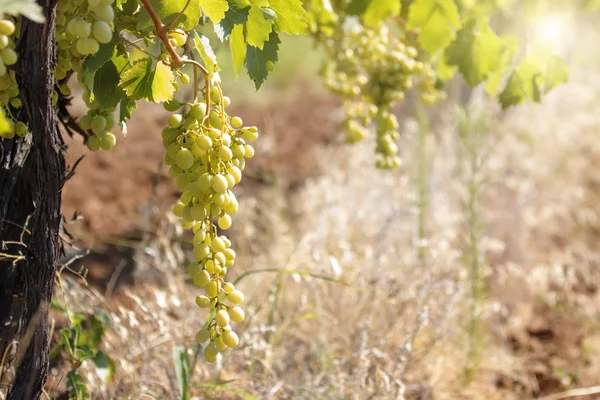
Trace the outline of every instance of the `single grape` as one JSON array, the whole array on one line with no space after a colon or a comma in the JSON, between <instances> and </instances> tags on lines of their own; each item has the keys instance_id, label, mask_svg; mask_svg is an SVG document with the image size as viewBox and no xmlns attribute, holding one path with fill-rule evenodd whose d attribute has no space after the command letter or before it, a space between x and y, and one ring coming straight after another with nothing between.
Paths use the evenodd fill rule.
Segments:
<instances>
[{"instance_id":1,"label":"single grape","mask_svg":"<svg viewBox=\"0 0 600 400\"><path fill-rule=\"evenodd\" d=\"M239 304L243 302L244 300L244 294L240 291L238 290L234 290L230 293L228 293L227 298L232 304Z\"/></svg>"},{"instance_id":2,"label":"single grape","mask_svg":"<svg viewBox=\"0 0 600 400\"><path fill-rule=\"evenodd\" d=\"M92 28L92 34L95 39L100 43L105 44L111 41L113 36L113 32L108 22L104 21L94 21Z\"/></svg>"},{"instance_id":3,"label":"single grape","mask_svg":"<svg viewBox=\"0 0 600 400\"><path fill-rule=\"evenodd\" d=\"M98 137L94 135L92 136L90 136L87 141L87 146L90 151L94 152L99 150L100 148L100 141Z\"/></svg>"},{"instance_id":4,"label":"single grape","mask_svg":"<svg viewBox=\"0 0 600 400\"><path fill-rule=\"evenodd\" d=\"M210 304L210 299L206 296L197 296L196 299L196 303L199 307L203 308L207 308Z\"/></svg>"},{"instance_id":5,"label":"single grape","mask_svg":"<svg viewBox=\"0 0 600 400\"><path fill-rule=\"evenodd\" d=\"M177 153L175 157L175 162L178 167L182 169L188 169L193 165L194 161L194 157L190 150L189 150L185 148L181 148Z\"/></svg>"},{"instance_id":6,"label":"single grape","mask_svg":"<svg viewBox=\"0 0 600 400\"><path fill-rule=\"evenodd\" d=\"M105 6L101 6L94 9L94 13L97 19L103 21L108 22L112 22L114 19L114 9L109 5Z\"/></svg>"},{"instance_id":7,"label":"single grape","mask_svg":"<svg viewBox=\"0 0 600 400\"><path fill-rule=\"evenodd\" d=\"M226 330L222 335L223 341L228 347L236 347L239 343L239 339L238 335L234 332L230 330Z\"/></svg>"},{"instance_id":8,"label":"single grape","mask_svg":"<svg viewBox=\"0 0 600 400\"><path fill-rule=\"evenodd\" d=\"M100 115L95 115L91 121L90 127L93 132L98 135L105 131L106 131L107 123L106 118Z\"/></svg>"},{"instance_id":9,"label":"single grape","mask_svg":"<svg viewBox=\"0 0 600 400\"><path fill-rule=\"evenodd\" d=\"M0 55L5 65L9 66L13 65L17 62L17 58L18 58L17 54L13 49L7 48L3 48L5 49L0 50Z\"/></svg>"},{"instance_id":10,"label":"single grape","mask_svg":"<svg viewBox=\"0 0 600 400\"><path fill-rule=\"evenodd\" d=\"M113 133L107 132L104 136L100 137L100 145L103 150L110 150L115 146L116 142L116 137Z\"/></svg>"},{"instance_id":11,"label":"single grape","mask_svg":"<svg viewBox=\"0 0 600 400\"><path fill-rule=\"evenodd\" d=\"M202 344L206 342L206 341L210 339L210 332L205 327L197 332L196 337L195 337L198 344Z\"/></svg>"},{"instance_id":12,"label":"single grape","mask_svg":"<svg viewBox=\"0 0 600 400\"><path fill-rule=\"evenodd\" d=\"M28 131L27 128L27 127L23 122L19 121L14 125L14 128L16 135L20 137L24 137L26 136Z\"/></svg>"},{"instance_id":13,"label":"single grape","mask_svg":"<svg viewBox=\"0 0 600 400\"><path fill-rule=\"evenodd\" d=\"M228 313L232 322L242 322L245 318L245 314L243 310L239 307L235 306L237 307L232 307L228 309Z\"/></svg>"},{"instance_id":14,"label":"single grape","mask_svg":"<svg viewBox=\"0 0 600 400\"><path fill-rule=\"evenodd\" d=\"M15 25L12 21L4 19L5 20L0 20L0 33L6 35L10 36L14 33L16 28Z\"/></svg>"},{"instance_id":15,"label":"single grape","mask_svg":"<svg viewBox=\"0 0 600 400\"><path fill-rule=\"evenodd\" d=\"M226 214L218 218L218 224L221 229L226 230L230 228L232 224L232 220L230 216Z\"/></svg>"},{"instance_id":16,"label":"single grape","mask_svg":"<svg viewBox=\"0 0 600 400\"><path fill-rule=\"evenodd\" d=\"M91 33L92 29L91 24L83 19L78 19L74 27L75 33L78 37L84 38L88 37Z\"/></svg>"},{"instance_id":17,"label":"single grape","mask_svg":"<svg viewBox=\"0 0 600 400\"><path fill-rule=\"evenodd\" d=\"M236 128L240 128L242 126L243 122L241 118L239 117L234 117L231 119L231 123L232 127Z\"/></svg>"},{"instance_id":18,"label":"single grape","mask_svg":"<svg viewBox=\"0 0 600 400\"><path fill-rule=\"evenodd\" d=\"M220 310L216 313L215 317L215 321L218 325L222 327L228 325L230 320L230 317L226 310Z\"/></svg>"}]
</instances>

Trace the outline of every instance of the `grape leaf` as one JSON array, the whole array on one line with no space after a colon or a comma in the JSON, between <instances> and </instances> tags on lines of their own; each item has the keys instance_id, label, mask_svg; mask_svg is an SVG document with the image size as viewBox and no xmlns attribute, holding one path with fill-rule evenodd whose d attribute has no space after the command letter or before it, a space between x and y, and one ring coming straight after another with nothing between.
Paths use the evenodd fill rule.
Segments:
<instances>
[{"instance_id":1,"label":"grape leaf","mask_svg":"<svg viewBox=\"0 0 600 400\"><path fill-rule=\"evenodd\" d=\"M370 26L376 26L382 21L387 18L391 16L396 16L400 14L401 6L401 0L388 0L386 1L371 1L368 6L363 16L365 23Z\"/></svg>"},{"instance_id":2,"label":"grape leaf","mask_svg":"<svg viewBox=\"0 0 600 400\"><path fill-rule=\"evenodd\" d=\"M454 75L457 69L457 67L448 64L447 57L445 53L441 53L438 62L436 66L436 72L439 79L443 81L447 81L451 79Z\"/></svg>"},{"instance_id":3,"label":"grape leaf","mask_svg":"<svg viewBox=\"0 0 600 400\"><path fill-rule=\"evenodd\" d=\"M538 102L541 101L542 96L557 86L568 80L568 69L560 57L545 51L534 49L528 54L514 70L510 76L504 89L498 97L503 109L522 103L528 99Z\"/></svg>"},{"instance_id":4,"label":"grape leaf","mask_svg":"<svg viewBox=\"0 0 600 400\"><path fill-rule=\"evenodd\" d=\"M225 16L225 12L229 9L229 3L225 0L197 0L204 13L214 24L218 24Z\"/></svg>"},{"instance_id":5,"label":"grape leaf","mask_svg":"<svg viewBox=\"0 0 600 400\"><path fill-rule=\"evenodd\" d=\"M217 63L217 58L211 46L208 38L204 36L201 37L198 32L194 31L194 37L195 49L198 53L202 60L205 67L209 73L209 78L214 80L220 83L220 77L218 73L220 70Z\"/></svg>"},{"instance_id":6,"label":"grape leaf","mask_svg":"<svg viewBox=\"0 0 600 400\"><path fill-rule=\"evenodd\" d=\"M489 26L487 22L482 20L470 20L458 33L456 38L446 50L447 61L449 65L457 66L466 81L471 87L475 87L485 79L490 72L502 67L498 60L501 60L505 50L505 43Z\"/></svg>"},{"instance_id":7,"label":"grape leaf","mask_svg":"<svg viewBox=\"0 0 600 400\"><path fill-rule=\"evenodd\" d=\"M351 0L347 7L346 8L346 13L351 16L357 16L361 15L366 11L367 7L371 4L372 0Z\"/></svg>"},{"instance_id":8,"label":"grape leaf","mask_svg":"<svg viewBox=\"0 0 600 400\"><path fill-rule=\"evenodd\" d=\"M113 34L113 37L110 43L100 45L99 51L95 54L87 58L83 66L84 81L90 91L94 91L94 75L104 64L113 58L116 45L121 39L118 34Z\"/></svg>"},{"instance_id":9,"label":"grape leaf","mask_svg":"<svg viewBox=\"0 0 600 400\"><path fill-rule=\"evenodd\" d=\"M272 72L274 65L278 60L278 53L280 41L279 36L274 30L270 36L269 41L265 42L262 50L250 45L247 46L247 51L245 65L249 76L255 83L257 91L266 79L269 72Z\"/></svg>"},{"instance_id":10,"label":"grape leaf","mask_svg":"<svg viewBox=\"0 0 600 400\"><path fill-rule=\"evenodd\" d=\"M246 56L246 45L244 39L243 26L239 25L235 25L231 33L229 40L230 50L232 58L234 71L237 78L239 71L244 64Z\"/></svg>"},{"instance_id":11,"label":"grape leaf","mask_svg":"<svg viewBox=\"0 0 600 400\"><path fill-rule=\"evenodd\" d=\"M127 94L131 98L135 100L144 99L156 102L164 102L172 99L176 88L173 86L174 76L171 68L159 61L154 68L151 58L145 58L136 62L128 69L121 74L121 81L119 85Z\"/></svg>"},{"instance_id":12,"label":"grape leaf","mask_svg":"<svg viewBox=\"0 0 600 400\"><path fill-rule=\"evenodd\" d=\"M251 6L249 13L248 20L246 23L246 40L249 45L256 47L262 50L265 41L269 40L269 36L273 28L273 20L266 20L260 7Z\"/></svg>"},{"instance_id":13,"label":"grape leaf","mask_svg":"<svg viewBox=\"0 0 600 400\"><path fill-rule=\"evenodd\" d=\"M488 94L492 96L496 95L506 74L506 73L510 66L514 57L517 53L519 46L519 42L517 38L509 36L503 36L502 38L505 44L503 53L500 59L497 61L500 67L491 71L486 78L485 89Z\"/></svg>"},{"instance_id":14,"label":"grape leaf","mask_svg":"<svg viewBox=\"0 0 600 400\"><path fill-rule=\"evenodd\" d=\"M126 95L122 88L118 86L120 79L120 75L116 65L111 60L102 66L95 74L94 79L94 88L93 92L95 101L100 107L105 109L110 108L115 108Z\"/></svg>"},{"instance_id":15,"label":"grape leaf","mask_svg":"<svg viewBox=\"0 0 600 400\"><path fill-rule=\"evenodd\" d=\"M159 61L156 65L154 70L154 74L152 82L152 91L151 100L157 103L164 102L171 100L176 90L174 85L175 77L170 67L163 62Z\"/></svg>"},{"instance_id":16,"label":"grape leaf","mask_svg":"<svg viewBox=\"0 0 600 400\"><path fill-rule=\"evenodd\" d=\"M457 6L453 0L417 0L410 5L409 15L406 27L407 29L419 31L418 36L418 40L425 50L432 54L447 47L456 35L455 30L459 29L461 25Z\"/></svg>"},{"instance_id":17,"label":"grape leaf","mask_svg":"<svg viewBox=\"0 0 600 400\"><path fill-rule=\"evenodd\" d=\"M35 0L0 0L0 15L11 15L15 16L22 15L31 20L38 23L43 23L45 20L42 7L38 5Z\"/></svg>"},{"instance_id":18,"label":"grape leaf","mask_svg":"<svg viewBox=\"0 0 600 400\"><path fill-rule=\"evenodd\" d=\"M214 24L214 29L217 36L222 42L227 40L232 31L233 27L238 24L244 24L248 19L249 12L250 6L239 7L230 2L230 7L225 14L225 17L221 20L219 24Z\"/></svg>"},{"instance_id":19,"label":"grape leaf","mask_svg":"<svg viewBox=\"0 0 600 400\"><path fill-rule=\"evenodd\" d=\"M303 9L301 0L270 0L269 3L270 8L276 13L275 25L278 31L292 35L304 35L308 33L308 21L306 17L306 11Z\"/></svg>"},{"instance_id":20,"label":"grape leaf","mask_svg":"<svg viewBox=\"0 0 600 400\"><path fill-rule=\"evenodd\" d=\"M189 30L195 27L199 21L201 16L199 0L193 1L183 0L150 0L150 2L158 16L165 24L178 17L178 21L182 21L185 29ZM140 13L137 28L139 30L144 30L155 27L147 10L143 7ZM183 13L180 17L180 15L183 10ZM224 2L226 0L219 0Z\"/></svg>"}]
</instances>

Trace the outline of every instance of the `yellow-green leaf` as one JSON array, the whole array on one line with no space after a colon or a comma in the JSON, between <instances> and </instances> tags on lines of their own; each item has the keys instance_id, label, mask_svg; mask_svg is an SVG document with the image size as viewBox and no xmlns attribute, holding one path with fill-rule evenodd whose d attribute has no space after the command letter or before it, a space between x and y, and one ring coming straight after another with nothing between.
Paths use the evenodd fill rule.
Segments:
<instances>
[{"instance_id":1,"label":"yellow-green leaf","mask_svg":"<svg viewBox=\"0 0 600 400\"><path fill-rule=\"evenodd\" d=\"M401 0L382 0L380 1L371 1L368 6L363 16L365 23L370 26L376 26L382 21L391 16L396 16L400 14L401 6Z\"/></svg>"},{"instance_id":2,"label":"yellow-green leaf","mask_svg":"<svg viewBox=\"0 0 600 400\"><path fill-rule=\"evenodd\" d=\"M432 54L447 47L452 41L456 35L456 31L460 28L461 24L457 6L453 0L416 0L410 7L406 28L410 30L414 30L418 32L418 40L424 49Z\"/></svg>"},{"instance_id":3,"label":"yellow-green leaf","mask_svg":"<svg viewBox=\"0 0 600 400\"><path fill-rule=\"evenodd\" d=\"M218 24L225 16L225 12L229 9L229 3L225 0L198 0L199 3L204 13L214 24Z\"/></svg>"},{"instance_id":4,"label":"yellow-green leaf","mask_svg":"<svg viewBox=\"0 0 600 400\"><path fill-rule=\"evenodd\" d=\"M262 50L265 42L269 39L269 35L273 28L273 20L266 20L261 8L256 6L251 6L246 24L246 40L249 45L256 47Z\"/></svg>"},{"instance_id":5,"label":"yellow-green leaf","mask_svg":"<svg viewBox=\"0 0 600 400\"><path fill-rule=\"evenodd\" d=\"M308 22L306 16L306 11L303 9L301 0L269 0L270 7L276 14L275 24L277 31L293 35L303 35L308 33Z\"/></svg>"},{"instance_id":6,"label":"yellow-green leaf","mask_svg":"<svg viewBox=\"0 0 600 400\"><path fill-rule=\"evenodd\" d=\"M240 69L244 64L246 56L246 46L244 38L243 25L235 25L231 33L229 40L230 50L232 57L234 72L237 78Z\"/></svg>"}]
</instances>

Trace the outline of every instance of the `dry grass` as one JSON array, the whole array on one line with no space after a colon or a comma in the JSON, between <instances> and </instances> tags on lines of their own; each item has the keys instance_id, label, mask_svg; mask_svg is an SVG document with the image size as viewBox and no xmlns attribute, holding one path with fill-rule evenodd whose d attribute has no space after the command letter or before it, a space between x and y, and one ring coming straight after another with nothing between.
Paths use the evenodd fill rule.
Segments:
<instances>
[{"instance_id":1,"label":"dry grass","mask_svg":"<svg viewBox=\"0 0 600 400\"><path fill-rule=\"evenodd\" d=\"M245 276L239 285L246 294L248 318L240 329L242 346L226 353L215 366L199 361L193 373L192 394L198 398L329 399L524 399L596 383L600 374L599 271L600 153L598 103L600 80L584 73L550 95L544 105L527 105L499 117L486 102L475 100L470 109L490 119L481 144L475 177L483 182L476 198L482 223L477 250L487 294L472 305L468 253L470 231L466 209L469 176L453 110L443 109L428 138L429 167L425 181L418 182L417 121L406 120L403 142L404 166L397 172L378 171L373 167L372 142L350 147L335 145L314 149L322 174L292 188L273 186L244 191L231 235L240 257L232 275L259 269L281 269L283 273L263 272ZM115 381L104 385L87 363L83 368L94 398L175 399L178 392L172 358L173 345L188 345L192 358L195 333L207 316L192 303L198 289L186 282L181 267L184 258L173 219L166 215L155 228L151 239L135 248L136 283L109 300L93 288L83 289L74 279L66 279L68 303L92 314L97 306L107 310L114 324L102 347L118 364ZM467 334L466 324L474 314L481 328L476 336ZM419 186L428 188L428 207L419 207ZM62 379L58 366L49 388ZM469 341L481 341L470 355ZM465 372L472 369L471 379L467 382Z\"/></svg>"}]
</instances>

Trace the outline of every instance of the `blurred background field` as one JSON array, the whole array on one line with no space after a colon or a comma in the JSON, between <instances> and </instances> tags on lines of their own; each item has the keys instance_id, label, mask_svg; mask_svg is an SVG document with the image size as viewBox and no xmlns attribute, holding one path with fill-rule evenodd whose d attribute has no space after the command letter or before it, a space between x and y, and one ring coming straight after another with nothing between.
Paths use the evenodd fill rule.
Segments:
<instances>
[{"instance_id":1,"label":"blurred background field","mask_svg":"<svg viewBox=\"0 0 600 400\"><path fill-rule=\"evenodd\" d=\"M241 347L226 352L215 366L196 359L195 333L205 321L206 313L193 303L199 291L185 276L185 267L191 239L181 231L170 211L179 193L161 162L163 151L159 137L169 114L151 103L136 111L127 138L120 138L113 152L88 154L79 140L68 141L67 161L72 165L85 153L63 192L67 228L74 237L63 261L68 264L57 286L55 301L85 315L105 315L108 325L100 347L113 358L115 370L111 380L99 375L91 365L82 366L95 398L174 399L180 396L180 376L173 355L182 352L188 356L191 399L560 399L600 384L600 247L600 112L600 78L596 56L585 43L596 43L599 36L580 27L581 36L564 38L569 47L580 38L579 47L570 48L571 80L548 95L543 104L527 104L503 113L477 89L466 97L459 81L451 84L448 99L426 111L408 101L396 112L403 124L400 145L403 165L393 172L374 169L372 141L349 146L342 143L340 101L323 89L318 74L321 59L309 39L285 40L274 74L257 94L245 75L236 80L225 62L222 71L225 93L233 100L229 112L260 128L262 133L237 194L241 207L229 232L239 258L231 272L246 295L247 318L240 329ZM56 361L46 389L50 396L61 396L66 366ZM61 325L61 312L55 310L54 340ZM600 398L584 392L567 398ZM220 60L228 60L226 49L218 49Z\"/></svg>"}]
</instances>

